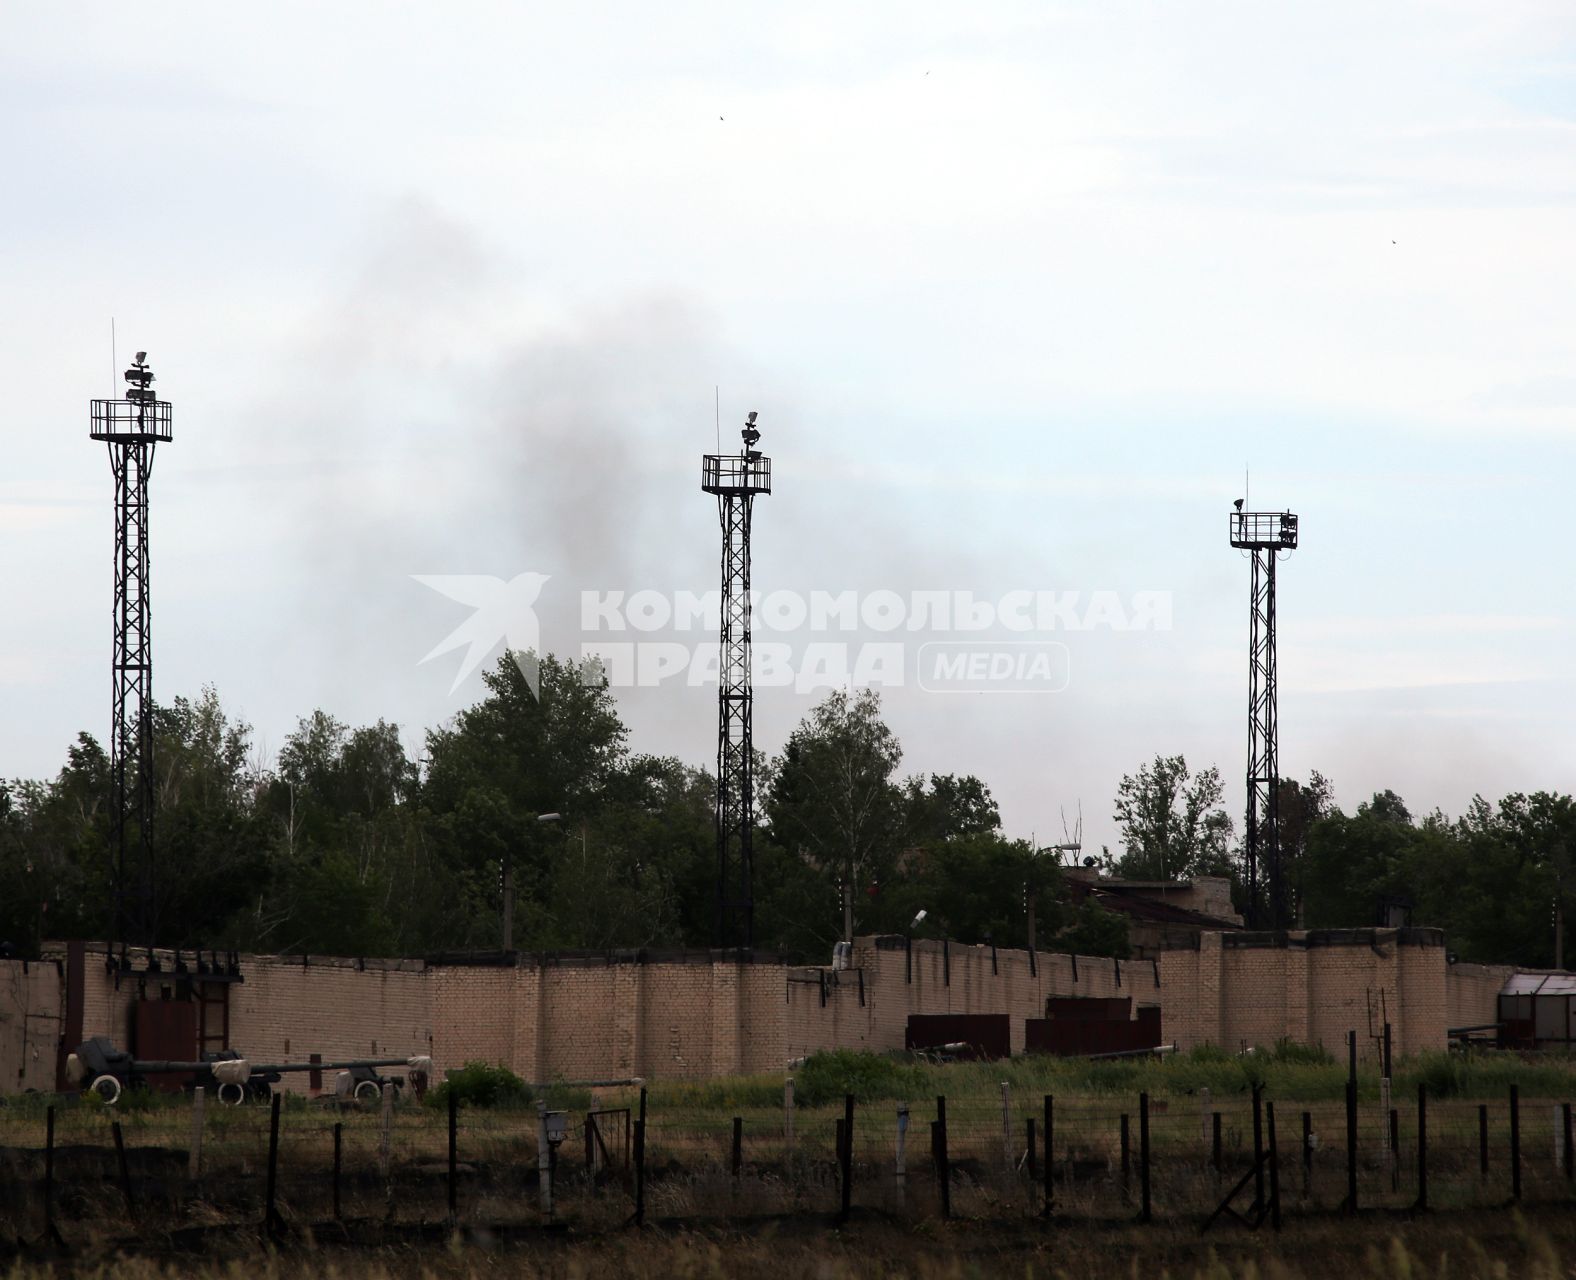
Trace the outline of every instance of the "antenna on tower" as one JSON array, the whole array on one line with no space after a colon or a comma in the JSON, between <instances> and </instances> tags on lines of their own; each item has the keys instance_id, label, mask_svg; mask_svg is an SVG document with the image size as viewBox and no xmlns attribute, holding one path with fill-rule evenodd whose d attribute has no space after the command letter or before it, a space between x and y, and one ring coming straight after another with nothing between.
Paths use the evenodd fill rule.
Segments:
<instances>
[{"instance_id":1,"label":"antenna on tower","mask_svg":"<svg viewBox=\"0 0 1576 1280\"><path fill-rule=\"evenodd\" d=\"M141 350L123 376L128 385L123 399L92 400L90 438L107 443L115 489L114 634L112 659L111 824L114 860L115 929L123 949L128 945L153 946L159 933L153 833L155 798L149 549L149 481L156 444L172 440L172 407L151 389L155 377Z\"/></svg>"},{"instance_id":2,"label":"antenna on tower","mask_svg":"<svg viewBox=\"0 0 1576 1280\"><path fill-rule=\"evenodd\" d=\"M1249 707L1249 744L1246 779L1246 827L1244 845L1248 917L1252 923L1285 929L1289 914L1279 843L1278 684L1276 629L1276 564L1280 554L1297 549L1300 523L1294 513L1245 511L1246 493L1230 515L1230 546L1250 552Z\"/></svg>"},{"instance_id":3,"label":"antenna on tower","mask_svg":"<svg viewBox=\"0 0 1576 1280\"><path fill-rule=\"evenodd\" d=\"M749 413L741 433L742 451L735 455L721 455L719 410L719 454L703 456L702 490L716 496L723 533L721 568L721 615L719 665L717 773L715 815L717 859L716 936L718 947L753 947L752 849L755 822L750 590L751 520L754 497L771 493L771 462L755 448L761 437L755 411Z\"/></svg>"}]
</instances>

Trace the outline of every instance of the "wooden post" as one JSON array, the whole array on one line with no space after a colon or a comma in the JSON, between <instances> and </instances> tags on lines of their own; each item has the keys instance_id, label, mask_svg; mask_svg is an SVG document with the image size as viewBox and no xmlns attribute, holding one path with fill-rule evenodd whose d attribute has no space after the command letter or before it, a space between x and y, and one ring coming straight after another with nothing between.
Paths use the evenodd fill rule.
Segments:
<instances>
[{"instance_id":1,"label":"wooden post","mask_svg":"<svg viewBox=\"0 0 1576 1280\"><path fill-rule=\"evenodd\" d=\"M1200 1089L1201 1113L1201 1144L1207 1148L1210 1142L1212 1102L1210 1089L1206 1086Z\"/></svg>"},{"instance_id":2,"label":"wooden post","mask_svg":"<svg viewBox=\"0 0 1576 1280\"><path fill-rule=\"evenodd\" d=\"M1399 1145L1399 1109L1391 1108L1388 1112L1387 1164L1389 1168L1393 1192L1399 1189L1399 1165L1394 1154Z\"/></svg>"},{"instance_id":3,"label":"wooden post","mask_svg":"<svg viewBox=\"0 0 1576 1280\"><path fill-rule=\"evenodd\" d=\"M1013 1149L1011 1114L1010 1083L1003 1080L1000 1084L1002 1136L1002 1157L1004 1167L1010 1172L1015 1165Z\"/></svg>"},{"instance_id":4,"label":"wooden post","mask_svg":"<svg viewBox=\"0 0 1576 1280\"><path fill-rule=\"evenodd\" d=\"M946 1111L946 1100L944 1095L937 1097L936 1146L936 1157L942 1217L946 1219L951 1217L950 1192L950 1169L947 1142Z\"/></svg>"},{"instance_id":5,"label":"wooden post","mask_svg":"<svg viewBox=\"0 0 1576 1280\"><path fill-rule=\"evenodd\" d=\"M1347 1193L1344 1209L1349 1213L1356 1213L1358 1209L1358 1160L1357 1087L1354 1079L1349 1079L1346 1088L1346 1133Z\"/></svg>"},{"instance_id":6,"label":"wooden post","mask_svg":"<svg viewBox=\"0 0 1576 1280\"><path fill-rule=\"evenodd\" d=\"M204 1132L205 1087L198 1085L193 1091L188 1160L188 1178L195 1182L201 1175L202 1148Z\"/></svg>"},{"instance_id":7,"label":"wooden post","mask_svg":"<svg viewBox=\"0 0 1576 1280\"><path fill-rule=\"evenodd\" d=\"M1050 1218L1054 1210L1054 1096L1046 1093L1043 1100L1044 1115L1043 1120L1044 1186L1043 1217Z\"/></svg>"},{"instance_id":8,"label":"wooden post","mask_svg":"<svg viewBox=\"0 0 1576 1280\"><path fill-rule=\"evenodd\" d=\"M342 1123L336 1122L333 1129L333 1216L337 1222L342 1216L341 1193L342 1158Z\"/></svg>"},{"instance_id":9,"label":"wooden post","mask_svg":"<svg viewBox=\"0 0 1576 1280\"><path fill-rule=\"evenodd\" d=\"M392 1166L392 1118L394 1089L392 1083L385 1083L382 1087L380 1143L379 1153L380 1167L380 1176L386 1184L390 1183Z\"/></svg>"},{"instance_id":10,"label":"wooden post","mask_svg":"<svg viewBox=\"0 0 1576 1280\"><path fill-rule=\"evenodd\" d=\"M1514 1201L1520 1202L1522 1192L1519 1099L1518 1085L1512 1084L1509 1089L1511 1162L1512 1168L1512 1196Z\"/></svg>"},{"instance_id":11,"label":"wooden post","mask_svg":"<svg viewBox=\"0 0 1576 1280\"><path fill-rule=\"evenodd\" d=\"M1380 1104L1381 1116L1386 1122L1385 1166L1390 1175L1393 1191L1398 1185L1398 1123L1396 1111L1391 1104L1391 1082L1386 1076L1380 1079Z\"/></svg>"},{"instance_id":12,"label":"wooden post","mask_svg":"<svg viewBox=\"0 0 1576 1280\"><path fill-rule=\"evenodd\" d=\"M1489 1171L1488 1110L1487 1104L1480 1104L1478 1108L1478 1115L1480 1167L1480 1176L1487 1177Z\"/></svg>"},{"instance_id":13,"label":"wooden post","mask_svg":"<svg viewBox=\"0 0 1576 1280\"><path fill-rule=\"evenodd\" d=\"M1426 1210L1428 1206L1428 1152L1426 1087L1419 1082L1417 1099L1418 1153L1417 1180L1418 1184L1417 1210Z\"/></svg>"},{"instance_id":14,"label":"wooden post","mask_svg":"<svg viewBox=\"0 0 1576 1280\"><path fill-rule=\"evenodd\" d=\"M277 1178L279 1139L279 1123L282 1094L277 1090L272 1093L271 1104L269 1142L266 1176L266 1186L265 1231L271 1235L276 1233L280 1223L277 1207Z\"/></svg>"},{"instance_id":15,"label":"wooden post","mask_svg":"<svg viewBox=\"0 0 1576 1280\"><path fill-rule=\"evenodd\" d=\"M51 1105L46 1108L45 1160L43 1204L45 1239L59 1243L60 1237L54 1220L53 1205L55 1106Z\"/></svg>"},{"instance_id":16,"label":"wooden post","mask_svg":"<svg viewBox=\"0 0 1576 1280\"><path fill-rule=\"evenodd\" d=\"M1151 1189L1149 1095L1144 1091L1140 1096L1140 1179L1141 1197L1140 1222L1147 1223L1152 1220Z\"/></svg>"},{"instance_id":17,"label":"wooden post","mask_svg":"<svg viewBox=\"0 0 1576 1280\"><path fill-rule=\"evenodd\" d=\"M1211 1115L1212 1129L1211 1141L1212 1147L1212 1163L1218 1180L1219 1176L1223 1171L1223 1116L1217 1111Z\"/></svg>"},{"instance_id":18,"label":"wooden post","mask_svg":"<svg viewBox=\"0 0 1576 1280\"><path fill-rule=\"evenodd\" d=\"M458 1091L452 1088L448 1092L448 1189L448 1222L451 1227L457 1225L457 1131Z\"/></svg>"},{"instance_id":19,"label":"wooden post","mask_svg":"<svg viewBox=\"0 0 1576 1280\"><path fill-rule=\"evenodd\" d=\"M787 1164L791 1173L795 1152L794 1112L795 1108L795 1085L793 1077L788 1077L785 1082L784 1089L784 1138Z\"/></svg>"},{"instance_id":20,"label":"wooden post","mask_svg":"<svg viewBox=\"0 0 1576 1280\"><path fill-rule=\"evenodd\" d=\"M743 1118L735 1115L732 1122L731 1175L736 1182L741 1176L742 1166L742 1132Z\"/></svg>"},{"instance_id":21,"label":"wooden post","mask_svg":"<svg viewBox=\"0 0 1576 1280\"><path fill-rule=\"evenodd\" d=\"M1265 1102L1265 1119L1268 1141L1269 1190L1270 1198L1269 1205L1272 1228L1278 1232L1281 1228L1281 1212L1277 1138L1273 1102Z\"/></svg>"},{"instance_id":22,"label":"wooden post","mask_svg":"<svg viewBox=\"0 0 1576 1280\"><path fill-rule=\"evenodd\" d=\"M896 1121L895 1160L895 1181L896 1193L899 1209L903 1208L906 1200L906 1136L910 1115L908 1107L904 1105L898 1107Z\"/></svg>"},{"instance_id":23,"label":"wooden post","mask_svg":"<svg viewBox=\"0 0 1576 1280\"><path fill-rule=\"evenodd\" d=\"M1261 1213L1266 1204L1265 1197L1263 1111L1262 1086L1255 1084L1252 1088L1252 1104L1254 1163L1255 1206Z\"/></svg>"},{"instance_id":24,"label":"wooden post","mask_svg":"<svg viewBox=\"0 0 1576 1280\"><path fill-rule=\"evenodd\" d=\"M119 1177L128 1216L135 1224L136 1212L127 1159L125 1152L121 1123L117 1120L112 1123L112 1133L116 1150Z\"/></svg>"},{"instance_id":25,"label":"wooden post","mask_svg":"<svg viewBox=\"0 0 1576 1280\"><path fill-rule=\"evenodd\" d=\"M634 1149L635 1175L635 1211L634 1220L636 1226L643 1226L645 1213L645 1161L647 1114L647 1090L643 1085L640 1091L638 1119L635 1126Z\"/></svg>"},{"instance_id":26,"label":"wooden post","mask_svg":"<svg viewBox=\"0 0 1576 1280\"><path fill-rule=\"evenodd\" d=\"M854 1142L854 1095L849 1093L845 1095L845 1111L843 1121L843 1143L841 1155L841 1203L839 1217L839 1222L845 1224L849 1221L851 1210L852 1149Z\"/></svg>"}]
</instances>

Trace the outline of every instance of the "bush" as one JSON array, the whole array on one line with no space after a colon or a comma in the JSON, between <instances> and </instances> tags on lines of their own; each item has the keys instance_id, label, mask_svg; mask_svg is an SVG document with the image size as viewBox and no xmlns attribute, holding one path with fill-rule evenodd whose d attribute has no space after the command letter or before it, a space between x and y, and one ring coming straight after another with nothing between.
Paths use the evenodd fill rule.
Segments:
<instances>
[{"instance_id":1,"label":"bush","mask_svg":"<svg viewBox=\"0 0 1576 1280\"><path fill-rule=\"evenodd\" d=\"M535 1099L531 1087L506 1067L471 1060L425 1096L427 1105L446 1109L451 1092L456 1096L459 1105L481 1108L529 1106Z\"/></svg>"},{"instance_id":2,"label":"bush","mask_svg":"<svg viewBox=\"0 0 1576 1280\"><path fill-rule=\"evenodd\" d=\"M1320 1045L1305 1044L1286 1038L1280 1038L1268 1055L1270 1061L1279 1064L1306 1066L1334 1066L1335 1058Z\"/></svg>"},{"instance_id":3,"label":"bush","mask_svg":"<svg viewBox=\"0 0 1576 1280\"><path fill-rule=\"evenodd\" d=\"M924 1095L928 1079L923 1068L874 1053L850 1050L820 1051L806 1059L795 1078L795 1101L806 1106L818 1106L838 1101L851 1092L860 1103L882 1100L905 1100Z\"/></svg>"}]
</instances>

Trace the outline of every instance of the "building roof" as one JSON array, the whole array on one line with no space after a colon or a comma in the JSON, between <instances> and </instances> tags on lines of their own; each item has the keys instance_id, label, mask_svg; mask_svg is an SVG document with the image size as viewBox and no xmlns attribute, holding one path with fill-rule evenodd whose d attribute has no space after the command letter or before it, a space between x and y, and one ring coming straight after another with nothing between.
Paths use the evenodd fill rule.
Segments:
<instances>
[{"instance_id":1,"label":"building roof","mask_svg":"<svg viewBox=\"0 0 1576 1280\"><path fill-rule=\"evenodd\" d=\"M1147 885L1139 884L1092 883L1071 879L1068 884L1075 902L1092 895L1101 906L1132 918L1160 924L1176 924L1209 931L1231 931L1243 928L1238 922L1213 916L1174 904L1146 893Z\"/></svg>"}]
</instances>

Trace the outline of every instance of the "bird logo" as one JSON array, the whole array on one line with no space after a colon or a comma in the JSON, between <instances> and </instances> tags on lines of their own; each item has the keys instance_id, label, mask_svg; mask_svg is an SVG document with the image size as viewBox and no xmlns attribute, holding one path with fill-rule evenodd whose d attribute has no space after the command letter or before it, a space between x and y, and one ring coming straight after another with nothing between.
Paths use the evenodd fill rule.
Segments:
<instances>
[{"instance_id":1,"label":"bird logo","mask_svg":"<svg viewBox=\"0 0 1576 1280\"><path fill-rule=\"evenodd\" d=\"M533 698L540 697L540 626L533 606L550 575L526 571L507 581L491 575L412 575L414 579L452 600L472 607L473 613L419 661L421 665L462 646L469 646L449 691L453 694L500 642L505 642L525 678Z\"/></svg>"}]
</instances>

